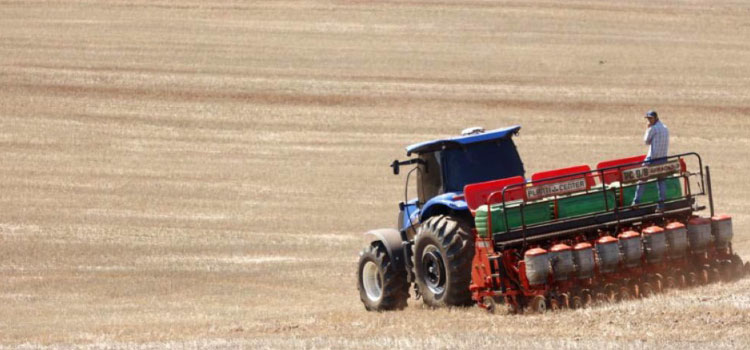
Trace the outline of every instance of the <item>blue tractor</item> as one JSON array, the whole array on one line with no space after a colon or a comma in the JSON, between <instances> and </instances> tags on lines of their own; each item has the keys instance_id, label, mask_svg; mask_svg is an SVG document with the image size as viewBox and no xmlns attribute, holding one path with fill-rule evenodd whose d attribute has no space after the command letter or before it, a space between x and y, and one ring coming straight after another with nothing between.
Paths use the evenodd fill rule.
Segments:
<instances>
[{"instance_id":1,"label":"blue tractor","mask_svg":"<svg viewBox=\"0 0 750 350\"><path fill-rule=\"evenodd\" d=\"M406 177L407 191L412 175L416 175L417 197L400 203L397 229L382 229L369 231L365 234L366 246L361 252L358 266L358 287L361 299L367 310L376 311L400 309L406 307L410 286L414 285L415 293L428 305L434 307L468 305L472 304L472 295L469 289L474 248L472 233L475 223L463 195L464 185L525 175L524 167L512 138L520 129L520 125L486 132L480 128L470 128L463 131L462 136L413 144L406 148L407 156L414 156L406 161L395 161L391 164L394 174L398 175L402 166L414 165Z\"/></svg>"},{"instance_id":2,"label":"blue tractor","mask_svg":"<svg viewBox=\"0 0 750 350\"><path fill-rule=\"evenodd\" d=\"M405 148L410 159L391 163L395 175L402 166L413 165L406 177L406 186L416 173L416 198L401 202L397 228L368 231L358 266L358 290L366 309L376 311L400 309L407 305L410 287L430 307L469 305L473 302L492 313L502 303L511 312L543 312L548 309L585 307L596 300L608 302L636 297L646 297L665 289L739 278L750 271L750 264L744 264L732 247L733 229L731 215L715 215L709 169L695 151L647 161L645 155L602 161L593 169L586 164L537 172L526 178L523 164L512 139L520 126L486 132L479 128L466 129L460 137L423 142ZM696 215L706 207L695 202L699 197L708 198L710 217ZM639 201L635 201L636 193L643 194Z\"/></svg>"}]
</instances>

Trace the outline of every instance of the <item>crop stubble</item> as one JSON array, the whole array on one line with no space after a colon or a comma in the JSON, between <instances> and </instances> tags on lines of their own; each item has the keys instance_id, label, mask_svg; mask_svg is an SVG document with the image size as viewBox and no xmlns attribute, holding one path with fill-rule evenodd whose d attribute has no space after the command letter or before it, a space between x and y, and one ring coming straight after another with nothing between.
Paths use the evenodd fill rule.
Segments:
<instances>
[{"instance_id":1,"label":"crop stubble","mask_svg":"<svg viewBox=\"0 0 750 350\"><path fill-rule=\"evenodd\" d=\"M517 142L529 172L642 153L643 111L656 107L672 132L672 152L699 151L711 166L718 208L735 216L735 249L750 259L750 187L747 183L750 149L750 48L747 4L725 3L597 2L393 1L292 1L212 2L198 1L20 2L0 1L0 7L0 342L6 346L117 347L379 348L384 345L406 348L547 347L702 346L741 347L750 341L747 280L585 311L530 317L486 316L477 309L427 310L413 299L405 312L366 313L358 300L353 273L363 230L394 225L404 178L389 175L388 162L403 155L403 145L455 133L468 126L500 127L520 123L524 127Z\"/></svg>"}]
</instances>

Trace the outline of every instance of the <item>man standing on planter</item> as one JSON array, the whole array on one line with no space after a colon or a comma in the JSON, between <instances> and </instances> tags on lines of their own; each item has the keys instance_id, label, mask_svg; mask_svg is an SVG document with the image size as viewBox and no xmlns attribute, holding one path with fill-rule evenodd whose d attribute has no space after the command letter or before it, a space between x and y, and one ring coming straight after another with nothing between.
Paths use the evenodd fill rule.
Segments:
<instances>
[{"instance_id":1,"label":"man standing on planter","mask_svg":"<svg viewBox=\"0 0 750 350\"><path fill-rule=\"evenodd\" d=\"M644 164L649 165L660 164L666 162L664 158L668 156L669 134L668 129L659 119L657 112L653 110L649 110L644 116L648 121L648 128L645 133L644 138L644 143L650 147L646 158ZM666 184L663 178L657 179L659 201L657 208L657 212L663 212L666 193ZM646 184L640 182L636 189L636 193L632 205L637 205L641 200Z\"/></svg>"}]
</instances>

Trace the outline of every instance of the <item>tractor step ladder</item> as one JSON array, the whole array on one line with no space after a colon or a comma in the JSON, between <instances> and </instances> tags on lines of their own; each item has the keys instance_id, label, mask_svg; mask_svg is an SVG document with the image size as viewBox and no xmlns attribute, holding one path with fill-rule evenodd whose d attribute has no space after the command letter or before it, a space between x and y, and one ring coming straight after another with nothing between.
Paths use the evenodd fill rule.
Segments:
<instances>
[{"instance_id":1,"label":"tractor step ladder","mask_svg":"<svg viewBox=\"0 0 750 350\"><path fill-rule=\"evenodd\" d=\"M503 255L499 254L496 254L488 256L490 270L491 284L490 289L492 289L495 294L500 295L504 294L504 288L501 281L501 275L498 270L502 263L501 259Z\"/></svg>"}]
</instances>

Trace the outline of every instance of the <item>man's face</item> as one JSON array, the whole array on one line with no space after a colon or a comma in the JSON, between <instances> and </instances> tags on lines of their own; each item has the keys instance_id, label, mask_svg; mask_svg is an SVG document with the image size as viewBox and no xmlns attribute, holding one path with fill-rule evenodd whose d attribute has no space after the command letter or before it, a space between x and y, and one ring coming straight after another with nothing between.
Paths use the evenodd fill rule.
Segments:
<instances>
[{"instance_id":1,"label":"man's face","mask_svg":"<svg viewBox=\"0 0 750 350\"><path fill-rule=\"evenodd\" d=\"M656 120L656 118L654 117L647 117L648 125L651 126L655 124Z\"/></svg>"}]
</instances>

